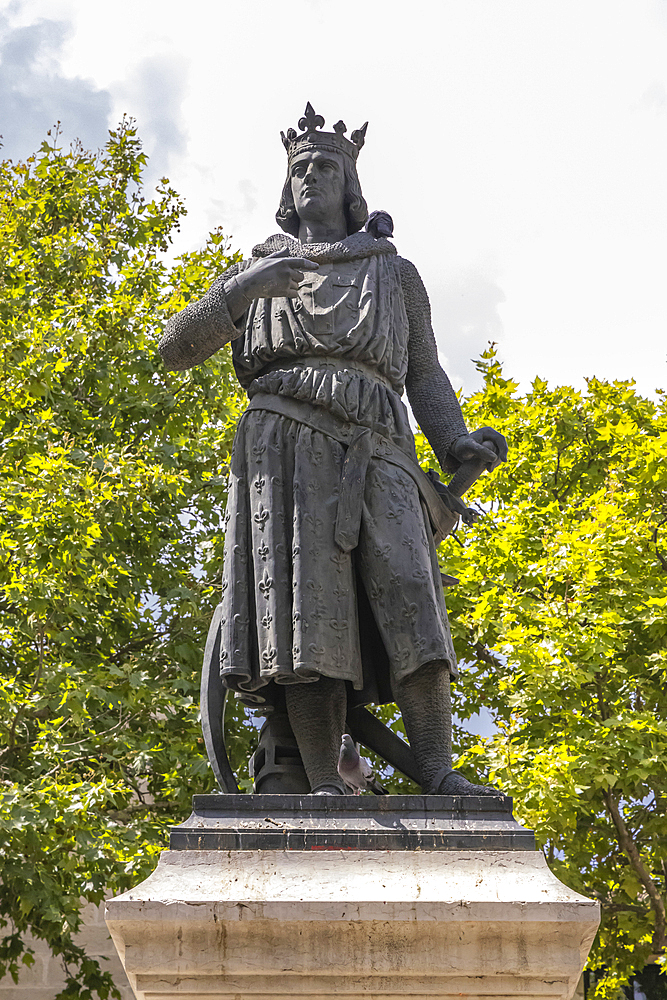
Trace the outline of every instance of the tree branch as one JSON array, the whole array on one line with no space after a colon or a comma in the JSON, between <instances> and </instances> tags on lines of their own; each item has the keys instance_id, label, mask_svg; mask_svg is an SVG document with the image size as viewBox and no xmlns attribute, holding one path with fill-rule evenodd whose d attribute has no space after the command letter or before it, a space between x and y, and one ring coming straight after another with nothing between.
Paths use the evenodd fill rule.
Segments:
<instances>
[{"instance_id":1,"label":"tree branch","mask_svg":"<svg viewBox=\"0 0 667 1000\"><path fill-rule=\"evenodd\" d=\"M657 544L659 529L666 523L667 519L663 519L655 528L652 536L652 540L654 544L657 557L660 563L663 572L667 572L667 560L660 550Z\"/></svg>"},{"instance_id":2,"label":"tree branch","mask_svg":"<svg viewBox=\"0 0 667 1000\"><path fill-rule=\"evenodd\" d=\"M503 665L500 660L495 657L481 642L477 642L473 647L473 649L477 659L491 666L502 667Z\"/></svg>"},{"instance_id":3,"label":"tree branch","mask_svg":"<svg viewBox=\"0 0 667 1000\"><path fill-rule=\"evenodd\" d=\"M123 809L117 810L107 810L105 815L109 816L112 820L119 822L126 822L132 815L143 812L163 812L173 808L173 803L165 801L150 803L140 802L130 804Z\"/></svg>"},{"instance_id":4,"label":"tree branch","mask_svg":"<svg viewBox=\"0 0 667 1000\"><path fill-rule=\"evenodd\" d=\"M665 903L657 888L656 884L642 861L638 850L621 814L618 803L611 791L606 789L603 794L607 809L617 832L619 844L626 855L634 871L645 888L655 915L655 924L652 942L653 951L657 954L663 953L666 943L666 918Z\"/></svg>"},{"instance_id":5,"label":"tree branch","mask_svg":"<svg viewBox=\"0 0 667 1000\"><path fill-rule=\"evenodd\" d=\"M587 894L597 900L598 900L603 910L608 913L623 912L632 912L645 918L650 912L651 906L642 906L635 904L628 904L613 901L601 893L591 889L587 889Z\"/></svg>"}]
</instances>

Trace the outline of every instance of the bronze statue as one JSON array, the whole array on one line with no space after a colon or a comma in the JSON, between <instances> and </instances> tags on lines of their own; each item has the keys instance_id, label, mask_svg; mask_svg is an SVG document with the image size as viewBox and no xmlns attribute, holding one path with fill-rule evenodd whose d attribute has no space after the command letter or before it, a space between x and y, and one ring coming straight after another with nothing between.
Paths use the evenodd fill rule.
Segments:
<instances>
[{"instance_id":1,"label":"bronze statue","mask_svg":"<svg viewBox=\"0 0 667 1000\"><path fill-rule=\"evenodd\" d=\"M231 267L207 292L170 321L159 350L171 371L193 367L231 341L235 370L251 401L238 426L232 453L223 574L223 595L209 643L223 685L248 704L264 710L285 708L313 794L340 794L346 791L337 769L341 738L355 707L396 701L401 709L421 790L438 794L478 794L495 790L473 785L451 768L450 676L457 674L435 545L466 510L457 495L419 469L402 394L405 388L414 414L444 470L492 469L507 456L505 439L489 427L469 434L449 379L439 365L427 294L415 266L398 255L390 238L393 226L387 213L368 214L355 166L367 125L347 136L341 120L331 133L323 132L324 120L308 105L298 128L283 135L289 166L276 218L283 231L255 247L251 258Z\"/></svg>"}]
</instances>

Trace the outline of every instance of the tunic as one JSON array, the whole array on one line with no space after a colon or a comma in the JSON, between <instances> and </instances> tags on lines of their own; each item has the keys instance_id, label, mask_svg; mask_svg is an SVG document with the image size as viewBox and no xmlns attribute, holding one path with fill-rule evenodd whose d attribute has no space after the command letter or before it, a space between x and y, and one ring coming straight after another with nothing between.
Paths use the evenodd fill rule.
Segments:
<instances>
[{"instance_id":1,"label":"tunic","mask_svg":"<svg viewBox=\"0 0 667 1000\"><path fill-rule=\"evenodd\" d=\"M414 266L399 258L392 243L361 232L336 244L304 245L280 233L254 249L252 259L226 271L205 297L171 320L160 348L170 368L190 367L231 339L235 371L252 402L239 424L232 450L224 551L220 666L223 683L248 704L262 705L276 701L276 685L316 681L322 675L346 680L353 702L392 701L391 686L433 660L444 660L454 674L456 668L432 530L413 474L417 462L406 408L401 398L406 382L413 410L443 463L450 443L466 431L456 397L437 360L426 294ZM256 299L236 325L231 322L224 298L224 282L256 260L282 248L316 261L320 270L306 273L297 298ZM342 485L344 469L357 474L352 491Z\"/></svg>"}]
</instances>

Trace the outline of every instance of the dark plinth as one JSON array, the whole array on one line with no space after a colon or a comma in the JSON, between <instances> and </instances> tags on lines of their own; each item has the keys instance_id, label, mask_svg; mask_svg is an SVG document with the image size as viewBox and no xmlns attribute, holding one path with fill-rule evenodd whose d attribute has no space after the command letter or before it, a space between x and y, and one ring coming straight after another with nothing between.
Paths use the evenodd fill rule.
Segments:
<instances>
[{"instance_id":1,"label":"dark plinth","mask_svg":"<svg viewBox=\"0 0 667 1000\"><path fill-rule=\"evenodd\" d=\"M535 851L533 832L518 825L512 814L512 799L505 796L425 796L421 795L359 796L327 796L272 794L240 795L197 795L193 797L193 813L186 822L172 829L170 839L171 850L438 850Z\"/></svg>"}]
</instances>

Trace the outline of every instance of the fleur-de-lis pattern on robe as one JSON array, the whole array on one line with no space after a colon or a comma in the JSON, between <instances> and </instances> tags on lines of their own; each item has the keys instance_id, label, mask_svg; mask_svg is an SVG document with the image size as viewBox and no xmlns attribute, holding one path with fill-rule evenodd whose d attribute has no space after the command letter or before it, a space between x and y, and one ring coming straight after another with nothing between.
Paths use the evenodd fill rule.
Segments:
<instances>
[{"instance_id":1,"label":"fleur-de-lis pattern on robe","mask_svg":"<svg viewBox=\"0 0 667 1000\"><path fill-rule=\"evenodd\" d=\"M366 471L358 546L351 552L342 551L333 539L346 445L307 424L267 410L252 409L242 418L233 446L224 555L221 636L221 672L224 683L250 705L272 700L273 684L315 681L321 675L344 679L361 691L367 681L361 661L357 586L363 585L385 650L393 679L405 677L431 660L445 660L456 670L435 548L417 487L411 477L376 451ZM259 300L246 315L244 335L233 343L237 374L250 393L267 392L323 408L340 421L374 430L413 457L414 445L405 406L390 384L401 386L406 372L409 331L394 248L372 240L368 255L335 260L306 275L297 299ZM307 356L318 355L326 365L308 365ZM280 248L267 241L263 253Z\"/></svg>"},{"instance_id":2,"label":"fleur-de-lis pattern on robe","mask_svg":"<svg viewBox=\"0 0 667 1000\"><path fill-rule=\"evenodd\" d=\"M355 553L343 552L334 541L334 528L345 446L309 426L271 412L255 410L245 416L233 450L229 499L230 519L225 542L222 643L221 671L226 684L249 703L261 704L269 692L267 682L287 683L314 680L322 673L349 681L359 690L363 687L357 603L357 571L365 589L395 678L405 677L425 663L438 658L455 665L435 550L415 483L406 473L380 458L373 461L367 473L359 543ZM265 482L261 494L253 485L260 477ZM313 454L320 456L314 467Z\"/></svg>"}]
</instances>

